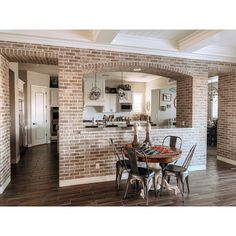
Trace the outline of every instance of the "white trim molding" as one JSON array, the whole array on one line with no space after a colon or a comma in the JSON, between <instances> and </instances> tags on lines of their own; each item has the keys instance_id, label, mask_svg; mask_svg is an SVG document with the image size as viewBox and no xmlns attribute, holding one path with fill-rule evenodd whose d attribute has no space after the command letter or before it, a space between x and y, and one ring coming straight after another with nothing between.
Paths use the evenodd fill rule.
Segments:
<instances>
[{"instance_id":1,"label":"white trim molding","mask_svg":"<svg viewBox=\"0 0 236 236\"><path fill-rule=\"evenodd\" d=\"M189 166L188 170L191 171L197 171L202 170L206 170L206 165L198 165L194 166Z\"/></svg>"},{"instance_id":2,"label":"white trim molding","mask_svg":"<svg viewBox=\"0 0 236 236\"><path fill-rule=\"evenodd\" d=\"M111 181L115 181L115 175L109 175L105 176L100 176L84 178L74 179L64 180L60 180L59 183L59 187L63 187L77 185L88 184L93 183L104 182ZM199 165L195 166L191 166L189 167L189 171L195 171L204 170L206 169L206 165ZM128 177L128 173L123 173L122 178L123 179L127 179Z\"/></svg>"},{"instance_id":3,"label":"white trim molding","mask_svg":"<svg viewBox=\"0 0 236 236\"><path fill-rule=\"evenodd\" d=\"M221 156L217 156L217 160L230 164L236 166L236 161L234 160L229 159Z\"/></svg>"},{"instance_id":4,"label":"white trim molding","mask_svg":"<svg viewBox=\"0 0 236 236\"><path fill-rule=\"evenodd\" d=\"M20 155L18 155L16 159L12 159L11 162L13 164L17 164L20 160Z\"/></svg>"},{"instance_id":5,"label":"white trim molding","mask_svg":"<svg viewBox=\"0 0 236 236\"><path fill-rule=\"evenodd\" d=\"M11 176L8 177L8 178L0 188L0 194L2 194L10 182L11 180Z\"/></svg>"},{"instance_id":6,"label":"white trim molding","mask_svg":"<svg viewBox=\"0 0 236 236\"><path fill-rule=\"evenodd\" d=\"M115 175L108 175L106 176L100 176L84 178L75 179L65 180L60 180L59 183L59 187L63 187L77 185L93 183L104 182L111 181L115 181ZM128 173L125 173L122 175L122 179L127 179L128 177Z\"/></svg>"},{"instance_id":7,"label":"white trim molding","mask_svg":"<svg viewBox=\"0 0 236 236\"><path fill-rule=\"evenodd\" d=\"M29 43L43 45L49 45L67 47L82 48L100 50L104 50L120 52L135 53L139 53L147 55L152 55L183 58L195 59L204 60L215 61L236 62L236 57L231 55L210 55L206 54L192 53L176 51L164 50L152 48L128 46L119 45L111 44L110 45L106 44L90 42L86 42L71 40L57 39L45 37L39 37L35 36L23 35L12 33L0 32L0 41L5 41L25 43Z\"/></svg>"}]
</instances>

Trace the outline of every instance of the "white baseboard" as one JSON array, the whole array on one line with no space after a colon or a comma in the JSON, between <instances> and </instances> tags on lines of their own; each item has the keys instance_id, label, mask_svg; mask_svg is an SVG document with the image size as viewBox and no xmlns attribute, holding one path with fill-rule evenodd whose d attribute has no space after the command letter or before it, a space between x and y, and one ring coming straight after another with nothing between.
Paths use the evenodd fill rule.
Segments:
<instances>
[{"instance_id":1,"label":"white baseboard","mask_svg":"<svg viewBox=\"0 0 236 236\"><path fill-rule=\"evenodd\" d=\"M18 155L18 157L16 159L16 165L20 160L20 155Z\"/></svg>"},{"instance_id":2,"label":"white baseboard","mask_svg":"<svg viewBox=\"0 0 236 236\"><path fill-rule=\"evenodd\" d=\"M236 166L236 161L234 160L230 160L232 159L225 158L221 156L217 156L217 160L224 162L229 164L234 165Z\"/></svg>"},{"instance_id":3,"label":"white baseboard","mask_svg":"<svg viewBox=\"0 0 236 236\"><path fill-rule=\"evenodd\" d=\"M59 183L59 187L62 187L76 185L86 184L93 183L103 182L110 181L115 181L115 175L109 175L105 176L90 177L86 178L73 179L67 180L60 180ZM122 178L123 179L127 179L128 177L128 173L123 173Z\"/></svg>"},{"instance_id":4,"label":"white baseboard","mask_svg":"<svg viewBox=\"0 0 236 236\"><path fill-rule=\"evenodd\" d=\"M11 180L11 179L10 175L8 178L0 188L0 193L1 195L4 191L6 187L7 187Z\"/></svg>"},{"instance_id":5,"label":"white baseboard","mask_svg":"<svg viewBox=\"0 0 236 236\"><path fill-rule=\"evenodd\" d=\"M206 165L198 165L194 166L189 166L188 170L191 171L197 171L202 170L206 170Z\"/></svg>"},{"instance_id":6,"label":"white baseboard","mask_svg":"<svg viewBox=\"0 0 236 236\"><path fill-rule=\"evenodd\" d=\"M115 175L109 175L105 176L100 176L84 178L74 179L64 180L60 180L59 183L59 187L64 187L68 186L79 185L93 183L103 182L110 181L115 181ZM189 171L193 171L204 170L206 169L206 166L204 165L198 165L196 166L191 166L189 167ZM123 173L122 178L123 179L127 179L128 177L128 173Z\"/></svg>"},{"instance_id":7,"label":"white baseboard","mask_svg":"<svg viewBox=\"0 0 236 236\"><path fill-rule=\"evenodd\" d=\"M32 147L32 144L29 144L26 146L31 147Z\"/></svg>"},{"instance_id":8,"label":"white baseboard","mask_svg":"<svg viewBox=\"0 0 236 236\"><path fill-rule=\"evenodd\" d=\"M20 160L20 154L19 157L18 155L16 159L11 160L11 164L17 164Z\"/></svg>"}]
</instances>

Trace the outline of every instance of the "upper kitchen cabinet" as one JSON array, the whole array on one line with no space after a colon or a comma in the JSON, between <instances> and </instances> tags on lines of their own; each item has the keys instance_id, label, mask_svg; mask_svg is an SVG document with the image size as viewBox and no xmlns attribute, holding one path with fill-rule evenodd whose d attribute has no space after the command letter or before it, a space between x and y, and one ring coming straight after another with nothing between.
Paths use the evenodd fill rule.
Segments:
<instances>
[{"instance_id":1,"label":"upper kitchen cabinet","mask_svg":"<svg viewBox=\"0 0 236 236\"><path fill-rule=\"evenodd\" d=\"M58 88L50 88L50 106L52 107L56 107L60 106L58 104Z\"/></svg>"},{"instance_id":2,"label":"upper kitchen cabinet","mask_svg":"<svg viewBox=\"0 0 236 236\"><path fill-rule=\"evenodd\" d=\"M105 80L101 79L97 80L95 86L95 80L93 79L88 78L84 79L84 106L105 106ZM91 93L94 88L96 88L100 90L100 96L96 99L91 99Z\"/></svg>"},{"instance_id":3,"label":"upper kitchen cabinet","mask_svg":"<svg viewBox=\"0 0 236 236\"><path fill-rule=\"evenodd\" d=\"M103 112L117 112L117 94L112 94L106 93L105 96L105 103Z\"/></svg>"}]
</instances>

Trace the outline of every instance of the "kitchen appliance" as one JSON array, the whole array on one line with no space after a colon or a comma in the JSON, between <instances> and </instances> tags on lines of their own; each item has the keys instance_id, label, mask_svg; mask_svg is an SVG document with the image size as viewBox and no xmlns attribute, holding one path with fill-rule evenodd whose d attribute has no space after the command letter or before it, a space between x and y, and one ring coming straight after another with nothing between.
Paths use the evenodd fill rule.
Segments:
<instances>
[{"instance_id":1,"label":"kitchen appliance","mask_svg":"<svg viewBox=\"0 0 236 236\"><path fill-rule=\"evenodd\" d=\"M121 103L120 106L120 111L121 111L125 112L132 111L132 104L130 103Z\"/></svg>"}]
</instances>

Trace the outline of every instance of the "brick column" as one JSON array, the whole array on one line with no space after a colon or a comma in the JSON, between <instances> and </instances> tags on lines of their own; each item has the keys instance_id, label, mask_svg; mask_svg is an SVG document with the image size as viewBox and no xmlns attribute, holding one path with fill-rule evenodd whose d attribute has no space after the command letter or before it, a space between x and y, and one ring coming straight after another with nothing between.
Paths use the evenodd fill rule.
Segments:
<instances>
[{"instance_id":1,"label":"brick column","mask_svg":"<svg viewBox=\"0 0 236 236\"><path fill-rule=\"evenodd\" d=\"M7 60L1 55L0 56L0 194L1 194L9 183L10 181L10 174L11 170L10 165L10 117L9 96L9 64Z\"/></svg>"},{"instance_id":2,"label":"brick column","mask_svg":"<svg viewBox=\"0 0 236 236\"><path fill-rule=\"evenodd\" d=\"M236 165L236 74L228 74L219 77L218 92L218 112L217 135L217 157L218 159L231 164Z\"/></svg>"},{"instance_id":3,"label":"brick column","mask_svg":"<svg viewBox=\"0 0 236 236\"><path fill-rule=\"evenodd\" d=\"M193 78L189 77L185 78L183 78L177 79L177 102L176 117L177 127L192 127L192 122L193 102Z\"/></svg>"},{"instance_id":4,"label":"brick column","mask_svg":"<svg viewBox=\"0 0 236 236\"><path fill-rule=\"evenodd\" d=\"M78 60L73 60L73 53L69 51L68 56L64 56L59 59L59 125L59 181L67 179L73 179L76 174L79 175L80 169L79 171L80 165L79 164L80 160L79 156L80 150L79 139L80 141L80 131L83 126L83 103L82 80L82 74L79 68L79 64ZM61 183L58 184L61 186Z\"/></svg>"},{"instance_id":5,"label":"brick column","mask_svg":"<svg viewBox=\"0 0 236 236\"><path fill-rule=\"evenodd\" d=\"M177 80L177 127L183 127L182 123L184 120L186 128L192 128L193 134L194 137L190 137L185 141L189 143L194 142L190 145L197 143L197 148L196 150L194 162L198 165L202 166L206 165L206 155L207 155L206 151L207 147L206 148L207 130L207 96L208 86L207 73L202 72L198 74L192 78L181 78Z\"/></svg>"}]
</instances>

